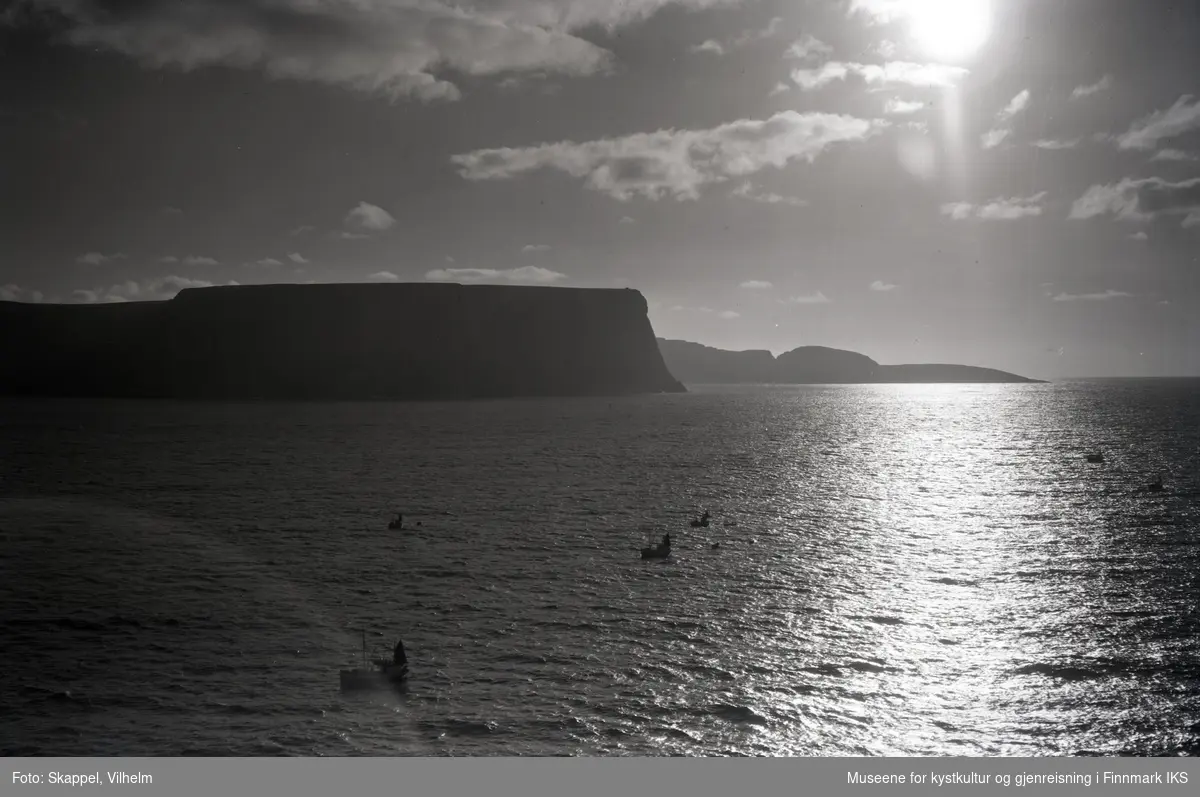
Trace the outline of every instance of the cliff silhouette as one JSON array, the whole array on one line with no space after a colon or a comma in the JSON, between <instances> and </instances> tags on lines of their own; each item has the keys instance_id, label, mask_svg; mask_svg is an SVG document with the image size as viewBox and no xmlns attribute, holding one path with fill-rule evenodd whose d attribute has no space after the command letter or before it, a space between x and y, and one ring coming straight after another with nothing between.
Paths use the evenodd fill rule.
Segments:
<instances>
[{"instance_id":1,"label":"cliff silhouette","mask_svg":"<svg viewBox=\"0 0 1200 797\"><path fill-rule=\"evenodd\" d=\"M0 395L209 399L355 400L366 399L450 399L610 395L685 391L664 365L648 316L646 299L637 291L539 287L412 283L225 286L184 290L169 301L84 305L53 305L0 302L0 334L8 349L0 362Z\"/></svg>"},{"instance_id":2,"label":"cliff silhouette","mask_svg":"<svg viewBox=\"0 0 1200 797\"><path fill-rule=\"evenodd\" d=\"M867 356L854 352L818 346L803 346L774 357L770 352L758 350L732 351L718 349L691 342L658 338L658 345L668 368L674 376L686 384L859 384L882 383L1033 383L1041 381L993 369L964 365L934 364L881 365Z\"/></svg>"}]
</instances>

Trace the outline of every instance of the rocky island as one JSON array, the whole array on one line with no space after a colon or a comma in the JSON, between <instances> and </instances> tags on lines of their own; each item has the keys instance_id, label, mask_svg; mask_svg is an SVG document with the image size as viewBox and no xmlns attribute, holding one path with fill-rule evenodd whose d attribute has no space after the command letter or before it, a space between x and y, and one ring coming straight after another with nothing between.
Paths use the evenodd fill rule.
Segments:
<instances>
[{"instance_id":1,"label":"rocky island","mask_svg":"<svg viewBox=\"0 0 1200 797\"><path fill-rule=\"evenodd\" d=\"M686 391L665 366L655 340L644 296L633 290L415 283L411 284L276 284L186 289L169 301L58 305L0 302L0 338L7 342L0 363L0 395L128 398L331 400L600 396Z\"/></svg>"},{"instance_id":2,"label":"rocky island","mask_svg":"<svg viewBox=\"0 0 1200 797\"><path fill-rule=\"evenodd\" d=\"M818 346L803 346L774 357L768 350L726 351L686 341L659 339L658 345L668 368L674 376L686 384L860 384L883 383L1034 383L1040 381L993 369L964 365L932 364L881 365L867 356L854 352Z\"/></svg>"}]
</instances>

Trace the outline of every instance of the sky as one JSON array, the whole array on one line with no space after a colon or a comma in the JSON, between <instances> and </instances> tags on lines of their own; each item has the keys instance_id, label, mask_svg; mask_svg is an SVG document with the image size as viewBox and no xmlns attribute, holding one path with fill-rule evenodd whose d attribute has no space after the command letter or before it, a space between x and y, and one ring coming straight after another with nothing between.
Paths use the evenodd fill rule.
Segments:
<instances>
[{"instance_id":1,"label":"sky","mask_svg":"<svg viewBox=\"0 0 1200 797\"><path fill-rule=\"evenodd\" d=\"M0 15L0 299L34 302L104 302L168 298L184 287L235 283L448 281L638 289L646 296L656 334L723 348L785 351L804 344L853 349L884 363L949 362L995 367L1035 377L1200 375L1200 4L1161 0L425 0L14 0Z\"/></svg>"}]
</instances>

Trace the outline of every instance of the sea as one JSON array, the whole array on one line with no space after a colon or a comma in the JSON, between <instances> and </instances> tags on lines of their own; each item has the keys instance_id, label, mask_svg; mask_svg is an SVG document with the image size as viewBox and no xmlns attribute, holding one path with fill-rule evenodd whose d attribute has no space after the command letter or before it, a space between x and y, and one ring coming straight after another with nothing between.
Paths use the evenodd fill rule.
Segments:
<instances>
[{"instance_id":1,"label":"sea","mask_svg":"<svg viewBox=\"0 0 1200 797\"><path fill-rule=\"evenodd\" d=\"M88 756L1180 756L1200 753L1200 380L1112 380L1020 385L700 386L683 396L430 403L200 403L133 401L3 401L0 411L0 755ZM339 671L404 639L412 675L406 688L342 693ZM674 547L668 560L641 560L638 549L669 531ZM688 525L704 509L714 518L707 529ZM386 527L399 511L407 529Z\"/></svg>"}]
</instances>

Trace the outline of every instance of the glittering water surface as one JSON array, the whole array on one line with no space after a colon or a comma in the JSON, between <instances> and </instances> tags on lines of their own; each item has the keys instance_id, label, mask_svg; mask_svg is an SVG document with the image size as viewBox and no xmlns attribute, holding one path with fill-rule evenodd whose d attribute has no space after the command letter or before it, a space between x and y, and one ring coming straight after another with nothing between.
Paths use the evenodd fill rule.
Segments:
<instances>
[{"instance_id":1,"label":"glittering water surface","mask_svg":"<svg viewBox=\"0 0 1200 797\"><path fill-rule=\"evenodd\" d=\"M1200 744L1200 381L1132 381L1010 386L886 386L700 389L688 395L601 400L417 404L210 404L66 402L0 404L0 655L0 754L833 755L1194 754ZM406 693L340 694L337 670L355 660L361 625L382 631L372 644L405 638L415 675ZM669 529L677 550L667 562L642 562L636 548ZM387 532L388 513L400 509L419 528ZM715 515L711 529L688 529L687 519L703 507ZM1167 478L1163 493L1145 490L1161 471ZM1099 448L1107 462L1088 465L1083 454Z\"/></svg>"}]
</instances>

